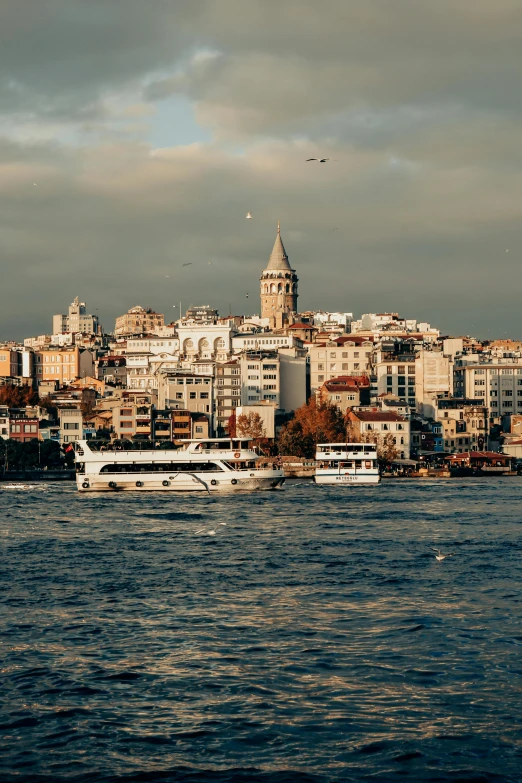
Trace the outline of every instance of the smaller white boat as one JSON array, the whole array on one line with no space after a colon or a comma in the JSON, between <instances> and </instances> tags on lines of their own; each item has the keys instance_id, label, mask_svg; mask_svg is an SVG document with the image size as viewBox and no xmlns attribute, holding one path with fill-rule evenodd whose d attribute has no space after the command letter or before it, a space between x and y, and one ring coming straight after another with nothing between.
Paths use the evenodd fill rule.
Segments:
<instances>
[{"instance_id":1,"label":"smaller white boat","mask_svg":"<svg viewBox=\"0 0 522 783\"><path fill-rule=\"evenodd\" d=\"M377 459L377 453L375 444L361 443L330 443L330 444L317 444L315 483L320 484L376 484L380 482L380 477Z\"/></svg>"}]
</instances>

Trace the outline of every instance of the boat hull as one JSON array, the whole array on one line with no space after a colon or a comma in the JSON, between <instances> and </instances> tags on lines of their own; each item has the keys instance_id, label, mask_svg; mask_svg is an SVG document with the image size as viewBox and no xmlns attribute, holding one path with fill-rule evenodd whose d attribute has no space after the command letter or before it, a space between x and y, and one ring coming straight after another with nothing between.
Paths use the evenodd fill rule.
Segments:
<instances>
[{"instance_id":1,"label":"boat hull","mask_svg":"<svg viewBox=\"0 0 522 783\"><path fill-rule=\"evenodd\" d=\"M249 471L236 471L232 473L221 473L212 478L207 474L186 474L181 473L168 475L148 474L130 474L114 475L85 474L77 476L77 487L80 492L116 492L121 491L144 492L229 492L267 490L279 488L284 482L284 473L280 470L256 470L255 472Z\"/></svg>"},{"instance_id":2,"label":"boat hull","mask_svg":"<svg viewBox=\"0 0 522 783\"><path fill-rule=\"evenodd\" d=\"M374 485L380 482L380 474L346 474L332 473L330 474L322 472L315 475L315 484L326 485L338 485L357 484Z\"/></svg>"}]
</instances>

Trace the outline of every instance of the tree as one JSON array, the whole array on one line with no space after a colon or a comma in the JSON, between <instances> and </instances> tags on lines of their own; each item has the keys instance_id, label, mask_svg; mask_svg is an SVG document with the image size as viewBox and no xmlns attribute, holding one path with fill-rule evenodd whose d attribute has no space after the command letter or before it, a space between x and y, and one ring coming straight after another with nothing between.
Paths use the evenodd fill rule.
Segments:
<instances>
[{"instance_id":1,"label":"tree","mask_svg":"<svg viewBox=\"0 0 522 783\"><path fill-rule=\"evenodd\" d=\"M38 394L29 386L14 386L6 385L0 387L0 404L8 406L10 408L20 408L29 405L35 405L38 401Z\"/></svg>"},{"instance_id":2,"label":"tree","mask_svg":"<svg viewBox=\"0 0 522 783\"><path fill-rule=\"evenodd\" d=\"M335 405L325 402L318 402L314 396L307 403L296 410L294 418L281 430L278 443L280 454L311 458L315 456L316 448L318 443L327 443L344 442L346 438L346 430L343 415Z\"/></svg>"},{"instance_id":3,"label":"tree","mask_svg":"<svg viewBox=\"0 0 522 783\"><path fill-rule=\"evenodd\" d=\"M244 438L248 437L252 440L258 440L266 438L266 431L261 416L256 412L251 412L247 414L241 414L237 419L236 429L237 437Z\"/></svg>"}]
</instances>

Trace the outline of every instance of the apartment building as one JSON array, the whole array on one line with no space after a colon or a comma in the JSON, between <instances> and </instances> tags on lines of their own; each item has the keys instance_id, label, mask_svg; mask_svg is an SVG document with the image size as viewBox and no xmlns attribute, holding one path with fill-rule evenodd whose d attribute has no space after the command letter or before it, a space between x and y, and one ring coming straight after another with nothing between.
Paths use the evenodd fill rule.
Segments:
<instances>
[{"instance_id":1,"label":"apartment building","mask_svg":"<svg viewBox=\"0 0 522 783\"><path fill-rule=\"evenodd\" d=\"M311 393L314 394L327 381L342 375L370 375L372 351L374 347L373 341L363 337L357 338L354 334L346 337L340 337L335 340L320 344L307 345L310 361L310 379Z\"/></svg>"},{"instance_id":2,"label":"apartment building","mask_svg":"<svg viewBox=\"0 0 522 783\"><path fill-rule=\"evenodd\" d=\"M205 414L209 420L209 429L213 435L214 390L213 377L209 375L199 374L186 370L169 370L158 373L158 409L175 409L188 411L195 414Z\"/></svg>"},{"instance_id":3,"label":"apartment building","mask_svg":"<svg viewBox=\"0 0 522 783\"><path fill-rule=\"evenodd\" d=\"M87 314L85 302L80 302L77 296L68 308L68 315L53 315L53 334L72 333L77 333L98 334L99 324L98 316Z\"/></svg>"},{"instance_id":4,"label":"apartment building","mask_svg":"<svg viewBox=\"0 0 522 783\"><path fill-rule=\"evenodd\" d=\"M494 418L513 413L522 413L522 359L500 358L485 360L464 357L456 359L454 371L454 393L456 397L471 399L480 399L489 410L490 416Z\"/></svg>"},{"instance_id":5,"label":"apartment building","mask_svg":"<svg viewBox=\"0 0 522 783\"><path fill-rule=\"evenodd\" d=\"M437 422L441 425L444 451L455 453L462 453L475 450L482 451L487 449L488 421L488 408L478 400L450 398L442 398L437 400L436 415Z\"/></svg>"},{"instance_id":6,"label":"apartment building","mask_svg":"<svg viewBox=\"0 0 522 783\"><path fill-rule=\"evenodd\" d=\"M80 350L76 345L59 347L57 346L52 346L41 348L35 350L35 363L36 379L38 383L48 381L54 381L58 382L60 386L66 385L80 376Z\"/></svg>"},{"instance_id":7,"label":"apartment building","mask_svg":"<svg viewBox=\"0 0 522 783\"><path fill-rule=\"evenodd\" d=\"M410 421L406 418L392 412L380 411L376 409L367 410L351 410L347 412L347 418L349 425L349 437L354 437L363 441L373 441L378 444L382 443L387 436L391 435L393 444L396 448L400 458L410 458Z\"/></svg>"},{"instance_id":8,"label":"apartment building","mask_svg":"<svg viewBox=\"0 0 522 783\"><path fill-rule=\"evenodd\" d=\"M322 402L334 405L343 413L350 409L355 407L369 405L370 401L370 388L369 379L365 376L339 376L339 377L328 380L318 389L317 394L318 399Z\"/></svg>"},{"instance_id":9,"label":"apartment building","mask_svg":"<svg viewBox=\"0 0 522 783\"><path fill-rule=\"evenodd\" d=\"M60 433L60 445L66 445L72 443L83 438L83 416L80 408L61 408L59 411Z\"/></svg>"},{"instance_id":10,"label":"apartment building","mask_svg":"<svg viewBox=\"0 0 522 783\"><path fill-rule=\"evenodd\" d=\"M228 433L228 425L230 417L241 404L241 367L239 359L233 359L228 362L216 366L215 389L215 397L216 401L215 416L216 433L218 437L222 437Z\"/></svg>"},{"instance_id":11,"label":"apartment building","mask_svg":"<svg viewBox=\"0 0 522 783\"><path fill-rule=\"evenodd\" d=\"M132 308L125 314L116 318L115 329L115 336L133 335L146 334L152 332L157 328L164 326L164 315L157 313L149 308L144 308L138 305Z\"/></svg>"}]
</instances>

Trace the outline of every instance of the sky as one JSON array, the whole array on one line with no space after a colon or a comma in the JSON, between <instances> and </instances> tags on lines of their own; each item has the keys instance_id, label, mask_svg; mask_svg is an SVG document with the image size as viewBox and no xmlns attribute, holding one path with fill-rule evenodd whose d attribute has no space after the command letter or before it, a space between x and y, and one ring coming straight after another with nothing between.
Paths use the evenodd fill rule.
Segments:
<instances>
[{"instance_id":1,"label":"sky","mask_svg":"<svg viewBox=\"0 0 522 783\"><path fill-rule=\"evenodd\" d=\"M388 311L430 322L445 334L521 338L522 178L522 0L249 0L0 0L0 341L51 332L51 314L65 312L75 295L112 330L115 317L138 303L164 313L169 322L190 305L209 304L223 313L259 313L259 276L269 258L279 220L288 256L299 277L299 308L363 313ZM305 161L308 157L330 157L326 164Z\"/></svg>"}]
</instances>

